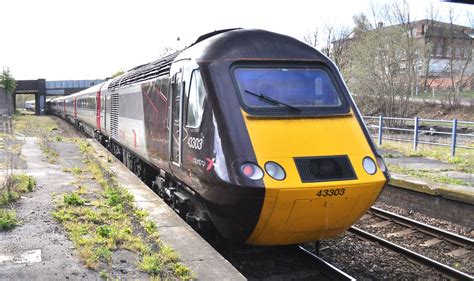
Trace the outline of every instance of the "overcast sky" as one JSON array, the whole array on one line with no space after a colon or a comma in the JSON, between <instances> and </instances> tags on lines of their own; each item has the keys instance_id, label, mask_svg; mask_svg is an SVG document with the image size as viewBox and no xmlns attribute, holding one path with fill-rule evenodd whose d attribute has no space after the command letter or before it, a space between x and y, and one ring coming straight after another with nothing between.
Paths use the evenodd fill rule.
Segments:
<instances>
[{"instance_id":1,"label":"overcast sky","mask_svg":"<svg viewBox=\"0 0 474 281\"><path fill-rule=\"evenodd\" d=\"M174 0L170 1L154 0L67 0L0 0L0 67L8 66L16 79L30 79L45 78L49 80L82 79L101 79L111 75L121 69L126 70L138 65L157 59L165 47L183 47L191 44L199 35L219 29L235 27L264 29L289 35L302 40L304 35L318 27L323 28L326 23L351 26L353 15L363 12L369 16L371 4L380 5L388 1L358 0L347 1L335 0L322 1L290 0L245 0L229 1L197 0ZM458 15L456 22L463 25L469 25L467 14L474 15L474 5L455 4L436 2L429 0L408 1L414 19L426 18L426 9L432 2L439 10L441 16L447 18L448 7L455 7Z\"/></svg>"}]
</instances>

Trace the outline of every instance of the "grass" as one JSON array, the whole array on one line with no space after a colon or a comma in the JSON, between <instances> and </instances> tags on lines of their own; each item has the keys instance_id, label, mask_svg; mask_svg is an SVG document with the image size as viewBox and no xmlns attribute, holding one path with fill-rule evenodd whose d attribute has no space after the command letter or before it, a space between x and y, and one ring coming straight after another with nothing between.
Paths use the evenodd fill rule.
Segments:
<instances>
[{"instance_id":1,"label":"grass","mask_svg":"<svg viewBox=\"0 0 474 281\"><path fill-rule=\"evenodd\" d=\"M61 141L62 137L57 135L58 131L57 124L55 120L48 116L22 115L14 115L13 121L13 125L14 131L25 135L37 137L39 138L40 144L41 149L45 155L48 163L56 163L58 158L58 154L53 145L54 141Z\"/></svg>"},{"instance_id":2,"label":"grass","mask_svg":"<svg viewBox=\"0 0 474 281\"><path fill-rule=\"evenodd\" d=\"M456 171L470 174L474 174L474 150L458 148L455 157L451 156L450 152L450 148L430 145L419 145L416 151L413 150L411 144L400 142L384 140L383 144L380 148L390 150L384 154L384 158L395 158L398 156L392 151L396 151L405 157L421 157L438 160L444 163L453 164L453 167L444 171ZM427 169L412 169L393 164L388 164L389 170L394 172L411 176L430 180L435 182L448 184L470 186L470 183L463 180L445 176L439 174L439 171L435 171Z\"/></svg>"},{"instance_id":3,"label":"grass","mask_svg":"<svg viewBox=\"0 0 474 281\"><path fill-rule=\"evenodd\" d=\"M69 169L74 175L76 179L76 191L63 194L55 199L55 209L53 215L64 227L87 268L100 270L100 277L104 279L113 278L103 266L111 265L114 252L120 249L130 251L137 254L139 258L138 268L160 279L180 279L187 280L195 278L192 272L187 268L179 263L177 255L173 250L162 243L157 232L156 223L147 219L147 212L134 208L133 198L117 181L100 162L94 158L94 152L90 144L82 140L75 140L83 155L84 168L78 169L74 173L74 168ZM81 181L91 177L99 184L85 188L81 185Z\"/></svg>"},{"instance_id":4,"label":"grass","mask_svg":"<svg viewBox=\"0 0 474 281\"><path fill-rule=\"evenodd\" d=\"M419 145L416 151L413 150L411 144L393 141L384 140L384 141L381 147L383 149L395 150L399 152L403 155L407 157L423 157L438 160L442 162L447 163L454 164L455 170L458 171L468 173L474 173L474 149L468 149L458 148L455 157L451 156L450 148L446 147L435 146L429 145ZM390 152L386 155L382 155L387 158L394 158L394 155Z\"/></svg>"},{"instance_id":5,"label":"grass","mask_svg":"<svg viewBox=\"0 0 474 281\"><path fill-rule=\"evenodd\" d=\"M461 185L468 186L470 184L462 180L444 176L439 175L438 171L420 170L409 169L395 164L391 164L390 166L389 164L389 170L393 172L411 176L426 179L437 182L442 183L457 185Z\"/></svg>"},{"instance_id":6,"label":"grass","mask_svg":"<svg viewBox=\"0 0 474 281\"><path fill-rule=\"evenodd\" d=\"M448 94L447 92L438 90L434 92L434 98L437 99L445 99ZM459 93L460 98L461 97L465 97L470 98L474 97L474 91L463 91ZM420 93L419 96L414 96L417 97L422 98L429 99L433 98L433 93L430 91L425 92L427 93Z\"/></svg>"},{"instance_id":7,"label":"grass","mask_svg":"<svg viewBox=\"0 0 474 281\"><path fill-rule=\"evenodd\" d=\"M14 131L20 133L24 135L40 137L46 132L51 132L57 130L57 125L55 121L51 117L47 116L23 115L14 115L13 119L13 123Z\"/></svg>"}]
</instances>

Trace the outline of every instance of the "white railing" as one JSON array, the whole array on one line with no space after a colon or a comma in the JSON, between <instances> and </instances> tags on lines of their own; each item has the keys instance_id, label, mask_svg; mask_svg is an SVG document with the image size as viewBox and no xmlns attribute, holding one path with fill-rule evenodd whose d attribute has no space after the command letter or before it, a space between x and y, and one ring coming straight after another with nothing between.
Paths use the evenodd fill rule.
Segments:
<instances>
[{"instance_id":1,"label":"white railing","mask_svg":"<svg viewBox=\"0 0 474 281\"><path fill-rule=\"evenodd\" d=\"M418 117L412 118L405 118L387 117L381 116L363 116L366 125L373 139L376 139L379 146L381 145L383 139L407 142L412 142L414 151L417 149L418 144L426 144L442 146L447 146L451 148L451 155L454 156L457 147L469 149L474 149L474 122L468 121L461 121L456 119L448 120L423 119Z\"/></svg>"}]
</instances>

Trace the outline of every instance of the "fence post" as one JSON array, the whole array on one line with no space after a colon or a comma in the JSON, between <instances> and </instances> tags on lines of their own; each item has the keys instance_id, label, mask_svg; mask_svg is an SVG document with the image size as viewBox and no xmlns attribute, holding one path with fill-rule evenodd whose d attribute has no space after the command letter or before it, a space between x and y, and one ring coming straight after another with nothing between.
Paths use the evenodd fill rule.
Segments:
<instances>
[{"instance_id":1,"label":"fence post","mask_svg":"<svg viewBox=\"0 0 474 281\"><path fill-rule=\"evenodd\" d=\"M418 135L419 118L417 117L415 117L414 122L414 127L413 144L413 150L415 150L417 149Z\"/></svg>"},{"instance_id":2,"label":"fence post","mask_svg":"<svg viewBox=\"0 0 474 281\"><path fill-rule=\"evenodd\" d=\"M456 145L457 129L457 118L453 119L452 128L452 135L451 152L451 156L454 156L455 154Z\"/></svg>"},{"instance_id":3,"label":"fence post","mask_svg":"<svg viewBox=\"0 0 474 281\"><path fill-rule=\"evenodd\" d=\"M378 145L380 146L382 145L383 123L383 115L380 115L379 118L378 139Z\"/></svg>"}]
</instances>

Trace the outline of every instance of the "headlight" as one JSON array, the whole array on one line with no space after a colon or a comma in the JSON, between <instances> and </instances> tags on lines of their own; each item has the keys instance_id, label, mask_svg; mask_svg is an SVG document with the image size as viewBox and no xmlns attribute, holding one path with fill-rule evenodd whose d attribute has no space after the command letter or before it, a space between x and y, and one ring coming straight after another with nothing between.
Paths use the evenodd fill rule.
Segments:
<instances>
[{"instance_id":1,"label":"headlight","mask_svg":"<svg viewBox=\"0 0 474 281\"><path fill-rule=\"evenodd\" d=\"M241 172L247 177L253 180L258 180L262 178L264 174L261 168L257 165L253 163L248 162L241 165Z\"/></svg>"},{"instance_id":2,"label":"headlight","mask_svg":"<svg viewBox=\"0 0 474 281\"><path fill-rule=\"evenodd\" d=\"M376 170L377 170L375 162L369 157L365 157L363 160L363 166L366 172L371 175L375 174Z\"/></svg>"},{"instance_id":3,"label":"headlight","mask_svg":"<svg viewBox=\"0 0 474 281\"><path fill-rule=\"evenodd\" d=\"M274 162L267 162L265 165L265 169L268 175L277 180L281 180L285 179L286 175L284 169L278 164Z\"/></svg>"},{"instance_id":4,"label":"headlight","mask_svg":"<svg viewBox=\"0 0 474 281\"><path fill-rule=\"evenodd\" d=\"M384 161L381 157L377 156L376 159L377 163L381 170L381 171L385 173L387 170L387 168Z\"/></svg>"}]
</instances>

